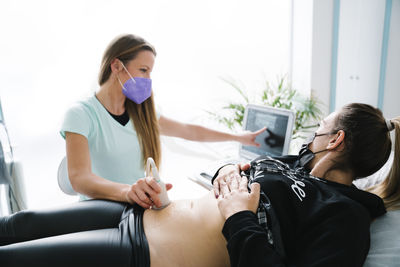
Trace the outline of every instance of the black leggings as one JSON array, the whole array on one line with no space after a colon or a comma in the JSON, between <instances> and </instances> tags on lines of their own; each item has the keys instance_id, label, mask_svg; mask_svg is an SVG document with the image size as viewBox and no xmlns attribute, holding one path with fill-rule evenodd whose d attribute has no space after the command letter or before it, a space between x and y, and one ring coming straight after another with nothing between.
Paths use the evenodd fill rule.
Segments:
<instances>
[{"instance_id":1,"label":"black leggings","mask_svg":"<svg viewBox=\"0 0 400 267\"><path fill-rule=\"evenodd\" d=\"M9 266L67 266L71 267L88 266L109 266L117 267L127 266L146 267L150 266L150 258L148 245L143 228L143 209L137 205L132 206L128 204L102 200L88 200L52 210L42 211L24 211L5 217L0 218L0 266L4 267Z\"/></svg>"}]
</instances>

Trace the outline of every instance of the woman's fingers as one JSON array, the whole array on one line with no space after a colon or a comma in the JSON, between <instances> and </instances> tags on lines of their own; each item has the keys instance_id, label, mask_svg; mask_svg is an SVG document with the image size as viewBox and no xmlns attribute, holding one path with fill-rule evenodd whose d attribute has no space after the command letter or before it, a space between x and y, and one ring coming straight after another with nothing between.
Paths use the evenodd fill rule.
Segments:
<instances>
[{"instance_id":1,"label":"woman's fingers","mask_svg":"<svg viewBox=\"0 0 400 267\"><path fill-rule=\"evenodd\" d=\"M218 200L218 207L222 216L227 219L234 214L245 210L249 210L255 213L257 212L260 190L260 185L257 183L253 183L251 186L251 192L248 191L248 179L244 176L240 177L239 181L234 175L230 175L227 179L227 181L221 181L219 182L221 194Z\"/></svg>"},{"instance_id":2,"label":"woman's fingers","mask_svg":"<svg viewBox=\"0 0 400 267\"><path fill-rule=\"evenodd\" d=\"M256 142L255 141L256 137L262 133L266 131L264 130L268 129L265 127L261 129L260 129L257 131L252 133L252 145L258 147L259 147L261 146L262 145Z\"/></svg>"},{"instance_id":3,"label":"woman's fingers","mask_svg":"<svg viewBox=\"0 0 400 267\"><path fill-rule=\"evenodd\" d=\"M255 132L254 133L255 136L257 136L263 132L266 131L267 127L263 127L263 128L258 130Z\"/></svg>"},{"instance_id":4,"label":"woman's fingers","mask_svg":"<svg viewBox=\"0 0 400 267\"><path fill-rule=\"evenodd\" d=\"M136 183L132 185L130 189L127 193L127 198L128 202L132 203L136 203L143 207L147 209L154 205L160 208L162 204L158 194L161 192L161 187L159 183L157 183L153 177L140 178ZM165 185L167 190L170 190L172 188L172 184L168 183Z\"/></svg>"},{"instance_id":5,"label":"woman's fingers","mask_svg":"<svg viewBox=\"0 0 400 267\"><path fill-rule=\"evenodd\" d=\"M132 187L132 189L135 193L136 195L141 201L146 203L150 205L152 204L152 200L150 199L151 195L151 191L155 192L149 187L144 179L139 179Z\"/></svg>"},{"instance_id":6,"label":"woman's fingers","mask_svg":"<svg viewBox=\"0 0 400 267\"><path fill-rule=\"evenodd\" d=\"M260 190L260 184L258 183L252 183L251 186L251 191L249 196L250 200L251 210L255 213L257 212L258 204L259 206Z\"/></svg>"},{"instance_id":7,"label":"woman's fingers","mask_svg":"<svg viewBox=\"0 0 400 267\"><path fill-rule=\"evenodd\" d=\"M149 178L147 176L146 179L142 181L141 182L140 184L138 183L140 189L152 197L152 196L156 195L161 192L161 186L156 182L155 182L154 178L147 179Z\"/></svg>"},{"instance_id":8,"label":"woman's fingers","mask_svg":"<svg viewBox=\"0 0 400 267\"><path fill-rule=\"evenodd\" d=\"M236 190L239 190L240 180L241 179L240 175L236 173L232 173L227 177L226 181L222 180L219 183L220 195L225 196Z\"/></svg>"},{"instance_id":9,"label":"woman's fingers","mask_svg":"<svg viewBox=\"0 0 400 267\"><path fill-rule=\"evenodd\" d=\"M249 169L250 168L250 164L248 163L241 163L239 166L240 170L245 171Z\"/></svg>"},{"instance_id":10,"label":"woman's fingers","mask_svg":"<svg viewBox=\"0 0 400 267\"><path fill-rule=\"evenodd\" d=\"M218 196L222 194L220 184L223 180L226 184L226 181L230 175L234 174L235 173L239 174L240 170L239 165L235 164L229 164L220 169L219 172L218 176L214 179L213 184L213 189L215 197L218 198Z\"/></svg>"},{"instance_id":11,"label":"woman's fingers","mask_svg":"<svg viewBox=\"0 0 400 267\"><path fill-rule=\"evenodd\" d=\"M227 180L227 184L228 186L230 191L239 190L240 178L241 180L240 175L239 175L235 173L230 176L228 182Z\"/></svg>"},{"instance_id":12,"label":"woman's fingers","mask_svg":"<svg viewBox=\"0 0 400 267\"><path fill-rule=\"evenodd\" d=\"M152 205L153 201L150 198L148 194L141 190L139 190L135 192L138 198L143 202L149 204L147 205Z\"/></svg>"},{"instance_id":13,"label":"woman's fingers","mask_svg":"<svg viewBox=\"0 0 400 267\"><path fill-rule=\"evenodd\" d=\"M168 183L165 184L167 192L169 190L174 186L172 184Z\"/></svg>"},{"instance_id":14,"label":"woman's fingers","mask_svg":"<svg viewBox=\"0 0 400 267\"><path fill-rule=\"evenodd\" d=\"M139 205L146 209L150 208L151 205L147 203L142 201L137 195L136 192L132 191L131 191L129 195L132 200Z\"/></svg>"},{"instance_id":15,"label":"woman's fingers","mask_svg":"<svg viewBox=\"0 0 400 267\"><path fill-rule=\"evenodd\" d=\"M220 187L218 179L215 179L213 183L213 189L215 197L216 197L217 199L220 194Z\"/></svg>"},{"instance_id":16,"label":"woman's fingers","mask_svg":"<svg viewBox=\"0 0 400 267\"><path fill-rule=\"evenodd\" d=\"M223 180L222 180L219 182L220 192L219 196L225 197L224 196L230 193L229 187L228 187L227 183Z\"/></svg>"},{"instance_id":17,"label":"woman's fingers","mask_svg":"<svg viewBox=\"0 0 400 267\"><path fill-rule=\"evenodd\" d=\"M156 181L154 177L146 177L145 182L146 180L146 184L143 187L145 192L149 195L151 199L157 207L161 207L162 204L160 199L159 197L159 193L161 193L161 185Z\"/></svg>"},{"instance_id":18,"label":"woman's fingers","mask_svg":"<svg viewBox=\"0 0 400 267\"><path fill-rule=\"evenodd\" d=\"M244 176L242 176L240 180L239 189L240 191L244 192L248 192L247 184L248 182L247 178Z\"/></svg>"},{"instance_id":19,"label":"woman's fingers","mask_svg":"<svg viewBox=\"0 0 400 267\"><path fill-rule=\"evenodd\" d=\"M130 198L143 207L145 207L144 205L150 206L155 205L159 208L161 206L161 202L158 195L161 190L161 186L156 182L154 178L150 177L146 177L146 178L139 179L133 186L132 184L131 191L134 193L130 195ZM167 189L169 189L173 186L171 184L167 184Z\"/></svg>"},{"instance_id":20,"label":"woman's fingers","mask_svg":"<svg viewBox=\"0 0 400 267\"><path fill-rule=\"evenodd\" d=\"M157 194L161 192L161 187L154 177L146 177L145 180L147 185L151 187Z\"/></svg>"},{"instance_id":21,"label":"woman's fingers","mask_svg":"<svg viewBox=\"0 0 400 267\"><path fill-rule=\"evenodd\" d=\"M254 139L253 144L255 147L261 147L261 144L256 142Z\"/></svg>"}]
</instances>

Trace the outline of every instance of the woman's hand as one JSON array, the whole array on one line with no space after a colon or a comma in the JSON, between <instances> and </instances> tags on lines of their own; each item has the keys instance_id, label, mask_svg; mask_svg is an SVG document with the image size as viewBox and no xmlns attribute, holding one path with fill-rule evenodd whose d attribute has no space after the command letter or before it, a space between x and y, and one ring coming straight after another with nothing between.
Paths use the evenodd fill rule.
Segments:
<instances>
[{"instance_id":1,"label":"woman's hand","mask_svg":"<svg viewBox=\"0 0 400 267\"><path fill-rule=\"evenodd\" d=\"M260 144L255 142L256 137L260 134L264 132L267 128L265 127L261 129L254 132L250 132L248 131L238 134L237 135L237 141L238 141L243 145L250 146L254 146L258 147L262 146Z\"/></svg>"},{"instance_id":2,"label":"woman's hand","mask_svg":"<svg viewBox=\"0 0 400 267\"><path fill-rule=\"evenodd\" d=\"M157 207L161 207L162 205L158 194L161 193L161 186L156 181L154 177L146 177L138 180L137 182L130 186L130 190L126 191L126 198L128 202L132 204L136 203L142 207L147 209L154 205ZM172 188L172 184L166 183L165 185L167 190L169 190Z\"/></svg>"},{"instance_id":3,"label":"woman's hand","mask_svg":"<svg viewBox=\"0 0 400 267\"><path fill-rule=\"evenodd\" d=\"M251 183L251 193L248 192L247 183L247 178L244 176L238 178L234 174L228 177L227 182L221 181L220 186L220 193L218 197L218 207L222 216L226 219L235 214L241 211L248 210L253 211L251 212L256 213L259 202L260 188L260 184L256 183Z\"/></svg>"},{"instance_id":4,"label":"woman's hand","mask_svg":"<svg viewBox=\"0 0 400 267\"><path fill-rule=\"evenodd\" d=\"M219 170L218 175L214 180L213 183L213 188L215 197L218 198L218 197L220 193L220 184L223 183L225 184L229 177L232 176L236 178L236 179L240 179L240 172L249 169L250 165L249 163L246 163L242 164L230 164L225 166Z\"/></svg>"}]
</instances>

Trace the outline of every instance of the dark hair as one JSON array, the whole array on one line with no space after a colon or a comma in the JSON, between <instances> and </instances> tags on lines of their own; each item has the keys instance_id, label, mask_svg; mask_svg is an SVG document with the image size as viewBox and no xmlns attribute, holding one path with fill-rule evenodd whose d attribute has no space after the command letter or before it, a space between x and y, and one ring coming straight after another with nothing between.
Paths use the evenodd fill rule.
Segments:
<instances>
[{"instance_id":1,"label":"dark hair","mask_svg":"<svg viewBox=\"0 0 400 267\"><path fill-rule=\"evenodd\" d=\"M345 133L345 148L340 164L344 167L349 168L353 173L356 178L360 178L370 175L380 169L389 158L391 149L391 141L390 136L385 119L381 111L367 104L352 103L343 107L338 113L335 119L334 127L333 131L343 130Z\"/></svg>"},{"instance_id":2,"label":"dark hair","mask_svg":"<svg viewBox=\"0 0 400 267\"><path fill-rule=\"evenodd\" d=\"M394 160L387 178L380 184L373 187L368 190L380 196L384 201L386 208L391 209L396 209L400 208L400 123L400 116L390 120L388 124L380 110L368 104L353 103L345 106L339 111L335 119L334 131L343 130L345 133L345 148L343 152L343 156L337 166L351 170L356 178L366 177L376 172L385 164L389 157L391 152L392 144L390 136L390 130L395 129L395 139Z\"/></svg>"}]
</instances>

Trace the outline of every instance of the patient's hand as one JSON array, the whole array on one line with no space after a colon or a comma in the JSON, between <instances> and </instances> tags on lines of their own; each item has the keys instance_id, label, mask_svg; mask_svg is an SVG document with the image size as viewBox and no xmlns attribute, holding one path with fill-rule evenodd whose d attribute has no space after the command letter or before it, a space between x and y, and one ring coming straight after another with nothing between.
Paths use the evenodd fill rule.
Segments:
<instances>
[{"instance_id":1,"label":"patient's hand","mask_svg":"<svg viewBox=\"0 0 400 267\"><path fill-rule=\"evenodd\" d=\"M153 177L146 177L138 180L137 182L130 186L130 190L126 192L126 198L128 202L132 204L136 203L142 207L147 209L154 205L158 207L163 206L158 195L162 191L160 186ZM169 190L172 188L172 184L166 182L166 189Z\"/></svg>"},{"instance_id":2,"label":"patient's hand","mask_svg":"<svg viewBox=\"0 0 400 267\"><path fill-rule=\"evenodd\" d=\"M238 179L240 179L240 171L244 171L248 169L249 169L250 165L249 163L244 163L246 164L233 164L227 165L220 169L218 173L218 176L214 179L213 184L213 188L215 197L218 198L218 197L220 193L220 186L221 182L227 183L226 182L228 178L228 177L233 176L237 178Z\"/></svg>"},{"instance_id":3,"label":"patient's hand","mask_svg":"<svg viewBox=\"0 0 400 267\"><path fill-rule=\"evenodd\" d=\"M247 183L247 178L244 176L239 178L232 176L228 177L226 182L221 181L220 186L220 193L218 197L218 207L222 216L226 219L238 212L246 210L250 210L254 213L256 213L259 202L260 188L260 184L256 183L251 183L251 193L248 192Z\"/></svg>"}]
</instances>

